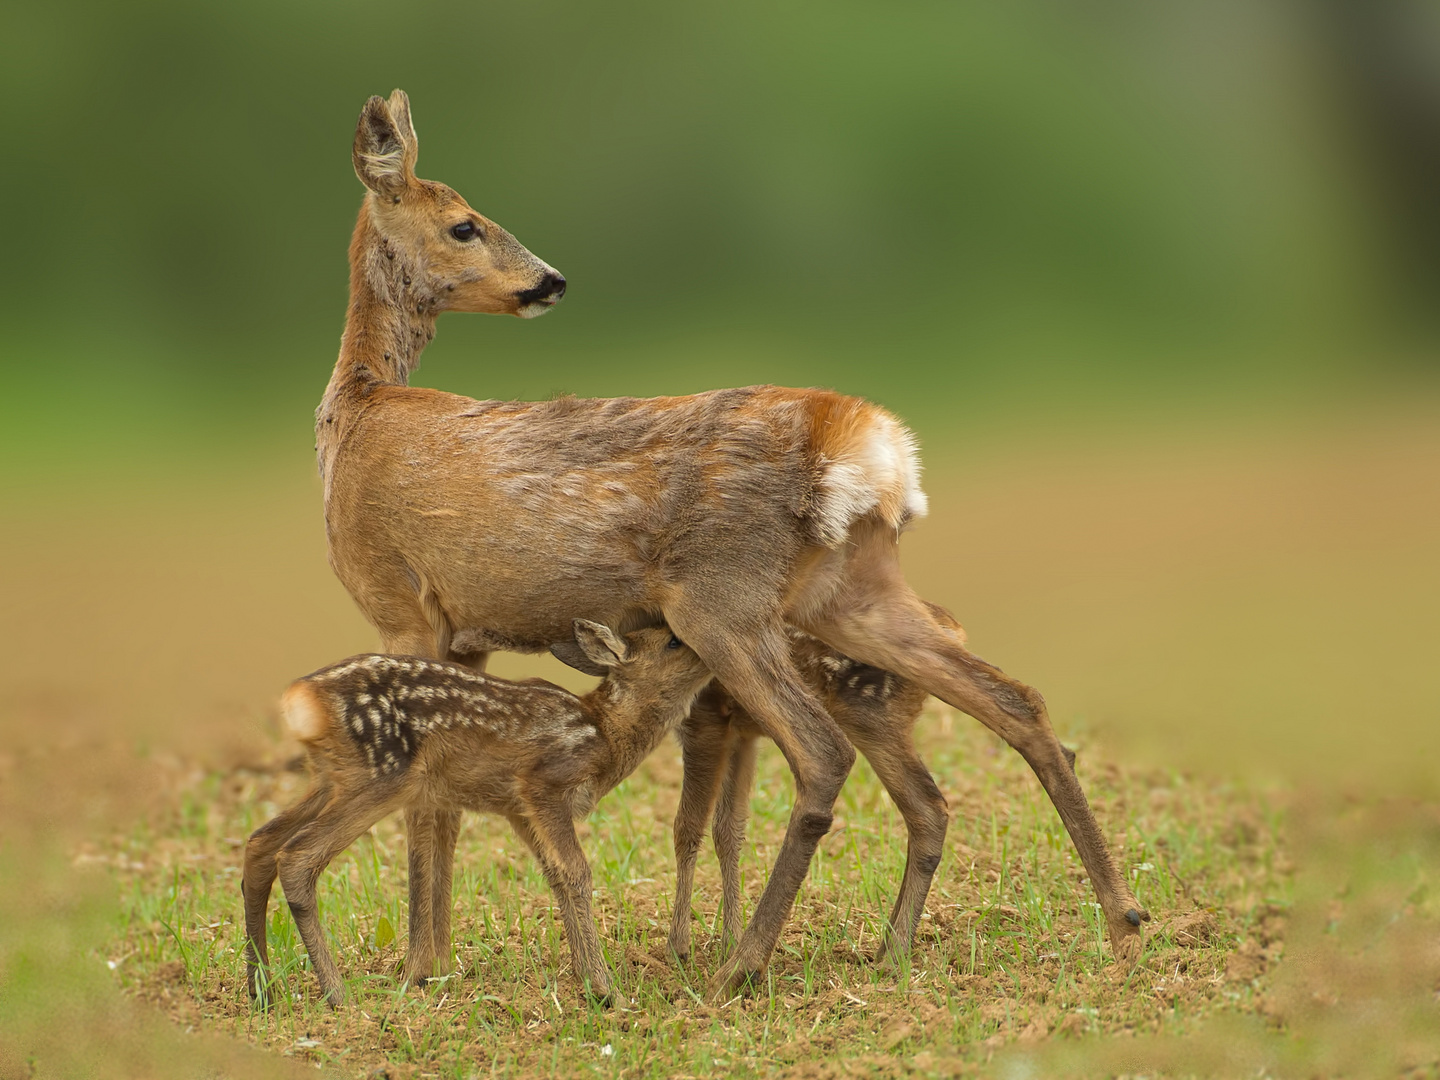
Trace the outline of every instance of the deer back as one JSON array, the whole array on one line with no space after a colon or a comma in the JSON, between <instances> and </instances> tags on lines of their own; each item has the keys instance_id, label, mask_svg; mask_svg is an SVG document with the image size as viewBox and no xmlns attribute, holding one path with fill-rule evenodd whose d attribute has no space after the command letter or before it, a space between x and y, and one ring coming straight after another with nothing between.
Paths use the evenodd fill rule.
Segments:
<instances>
[{"instance_id":1,"label":"deer back","mask_svg":"<svg viewBox=\"0 0 1440 1080\"><path fill-rule=\"evenodd\" d=\"M806 547L837 549L857 519L874 515L897 530L925 511L913 441L893 417L867 402L829 392L753 387L671 398L486 402L406 387L382 387L358 419L327 476L327 519L333 566L371 620L383 625L385 607L430 590L449 629L471 633L477 647L537 651L567 636L574 617L611 621L624 610L657 606L666 586L724 567L740 589L752 581L777 591Z\"/></svg>"}]
</instances>

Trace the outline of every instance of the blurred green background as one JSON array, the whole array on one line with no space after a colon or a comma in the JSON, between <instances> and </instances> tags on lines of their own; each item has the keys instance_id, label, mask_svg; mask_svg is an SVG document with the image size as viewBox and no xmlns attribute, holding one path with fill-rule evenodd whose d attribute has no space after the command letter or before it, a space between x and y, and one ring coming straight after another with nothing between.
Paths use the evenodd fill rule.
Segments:
<instances>
[{"instance_id":1,"label":"blurred green background","mask_svg":"<svg viewBox=\"0 0 1440 1080\"><path fill-rule=\"evenodd\" d=\"M1018 3L443 4L155 2L7 4L0 46L6 256L0 264L7 402L0 451L20 468L148 453L301 443L337 348L346 289L345 247L361 191L347 160L354 119L366 96L403 86L412 97L422 145L420 175L446 180L570 279L565 306L540 324L447 318L419 380L481 397L674 392L753 381L840 387L890 404L935 448L975 425L1051 411L1247 406L1426 380L1433 371L1436 142L1436 11L1430 3Z\"/></svg>"}]
</instances>

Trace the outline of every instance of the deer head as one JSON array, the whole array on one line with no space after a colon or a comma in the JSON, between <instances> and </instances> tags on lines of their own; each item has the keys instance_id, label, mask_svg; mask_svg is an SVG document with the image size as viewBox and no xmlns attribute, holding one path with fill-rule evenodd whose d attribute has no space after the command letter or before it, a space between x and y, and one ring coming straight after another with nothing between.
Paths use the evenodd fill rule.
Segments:
<instances>
[{"instance_id":1,"label":"deer head","mask_svg":"<svg viewBox=\"0 0 1440 1080\"><path fill-rule=\"evenodd\" d=\"M473 209L459 194L445 184L418 179L414 170L419 151L407 95L397 88L387 100L375 95L368 100L359 118L352 153L355 172L370 193L365 202L370 225L378 235L384 259L400 259L410 285L431 310L516 315L525 319L542 314L564 296L565 278L526 249L509 232Z\"/></svg>"}]
</instances>

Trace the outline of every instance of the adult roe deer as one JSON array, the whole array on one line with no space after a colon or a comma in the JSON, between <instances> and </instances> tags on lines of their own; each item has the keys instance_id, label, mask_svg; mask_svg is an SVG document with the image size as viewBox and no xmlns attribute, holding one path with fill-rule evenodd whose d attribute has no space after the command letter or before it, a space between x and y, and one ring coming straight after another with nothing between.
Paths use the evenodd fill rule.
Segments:
<instances>
[{"instance_id":1,"label":"adult roe deer","mask_svg":"<svg viewBox=\"0 0 1440 1080\"><path fill-rule=\"evenodd\" d=\"M902 578L898 558L898 535L926 510L913 438L892 415L871 403L831 392L761 386L655 399L480 401L406 384L442 310L537 315L563 293L564 280L446 187L414 176L418 145L404 93L367 101L356 131L352 163L367 189L350 248L350 301L340 355L316 417L330 563L390 652L483 663L490 650L540 651L567 640L576 617L628 630L663 620L692 647L783 753L796 779L796 801L776 865L739 945L712 981L711 994L726 996L763 972L855 755L854 750L792 664L786 627L792 624L856 660L900 675L987 725L1026 758L1057 808L1096 890L1118 958L1138 957L1144 913L1112 859L1038 693L965 650L963 631L938 623ZM406 814L416 851L452 851L457 817ZM449 905L435 904L431 927L410 931L433 934L438 954L449 951Z\"/></svg>"},{"instance_id":2,"label":"adult roe deer","mask_svg":"<svg viewBox=\"0 0 1440 1080\"><path fill-rule=\"evenodd\" d=\"M369 655L350 658L298 680L285 693L281 709L290 731L304 743L314 775L310 789L297 803L254 832L246 845L242 884L245 905L247 982L252 997L263 993L261 968L268 963L266 916L269 896L277 874L326 999L334 1007L346 996L340 973L326 944L316 908L316 883L325 866L373 824L397 808L452 812L468 809L502 813L535 855L557 899L577 978L590 995L608 1000L611 986L591 912L591 874L573 824L644 759L687 712L711 673L667 628L645 628L618 639L607 627L581 620L574 625L578 648L607 675L597 688L581 698L540 679L515 682L488 677L467 667L414 657ZM422 876L409 879L411 910L450 900L453 859L424 851ZM411 940L404 967L405 978L421 982L433 969L432 939Z\"/></svg>"}]
</instances>

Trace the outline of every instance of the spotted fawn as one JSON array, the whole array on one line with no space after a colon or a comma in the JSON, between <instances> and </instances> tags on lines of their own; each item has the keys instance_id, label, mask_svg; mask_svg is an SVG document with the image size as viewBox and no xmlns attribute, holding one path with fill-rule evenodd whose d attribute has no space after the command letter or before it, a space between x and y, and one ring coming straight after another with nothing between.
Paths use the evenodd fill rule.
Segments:
<instances>
[{"instance_id":1,"label":"spotted fawn","mask_svg":"<svg viewBox=\"0 0 1440 1080\"><path fill-rule=\"evenodd\" d=\"M513 682L484 675L466 666L405 656L362 654L292 683L280 705L287 727L304 744L315 778L303 798L253 833L246 845L242 887L246 914L248 986L252 997L264 994L268 898L277 875L327 1001L336 1006L345 999L343 980L324 939L317 912L316 883L326 865L376 822L395 809L432 811L418 820L457 821L459 810L489 811L505 816L539 861L560 909L576 975L591 996L608 1001L611 987L591 909L591 874L572 822L631 772L685 716L710 675L696 654L664 627L643 628L621 638L601 623L575 621L575 646L604 680L582 698L540 679ZM450 959L451 882L456 831L409 830L409 944L403 975L421 982Z\"/></svg>"}]
</instances>

